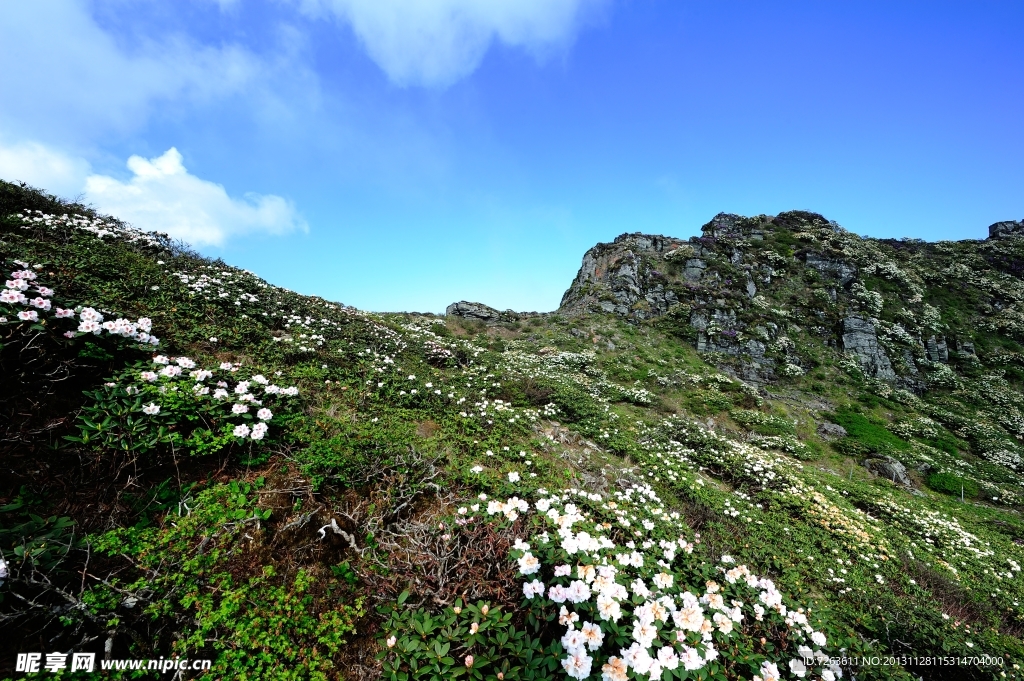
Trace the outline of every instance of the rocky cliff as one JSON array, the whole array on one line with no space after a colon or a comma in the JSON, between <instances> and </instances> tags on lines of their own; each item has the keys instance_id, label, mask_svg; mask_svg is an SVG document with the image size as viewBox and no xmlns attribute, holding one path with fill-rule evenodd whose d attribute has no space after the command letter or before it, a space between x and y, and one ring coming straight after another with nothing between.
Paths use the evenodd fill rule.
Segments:
<instances>
[{"instance_id":1,"label":"rocky cliff","mask_svg":"<svg viewBox=\"0 0 1024 681\"><path fill-rule=\"evenodd\" d=\"M743 379L759 384L783 374L800 374L822 360L821 351L830 347L854 360L866 376L918 391L924 386L924 375L953 358L970 362L980 335L989 346L1002 336L1014 338L1021 336L1022 250L1024 222L1001 222L991 226L989 240L929 243L917 240L881 240L861 238L819 215L798 210L774 216L745 217L722 213L702 227L702 236L686 240L638 233L621 235L609 244L598 244L584 255L582 266L562 300L559 312L571 316L608 312L636 321L665 318L702 353L719 353L721 364Z\"/></svg>"}]
</instances>

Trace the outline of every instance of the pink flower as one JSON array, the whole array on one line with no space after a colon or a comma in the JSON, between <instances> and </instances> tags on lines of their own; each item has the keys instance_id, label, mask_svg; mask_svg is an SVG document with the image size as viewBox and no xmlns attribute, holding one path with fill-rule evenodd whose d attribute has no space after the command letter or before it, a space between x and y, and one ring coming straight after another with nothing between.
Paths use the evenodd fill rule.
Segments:
<instances>
[{"instance_id":1,"label":"pink flower","mask_svg":"<svg viewBox=\"0 0 1024 681\"><path fill-rule=\"evenodd\" d=\"M0 302L12 304L19 303L23 303L26 301L26 297L20 291L9 289L4 289L0 294Z\"/></svg>"},{"instance_id":2,"label":"pink flower","mask_svg":"<svg viewBox=\"0 0 1024 681\"><path fill-rule=\"evenodd\" d=\"M18 313L19 320L28 321L38 321L38 313L35 311L30 311L26 310Z\"/></svg>"},{"instance_id":3,"label":"pink flower","mask_svg":"<svg viewBox=\"0 0 1024 681\"><path fill-rule=\"evenodd\" d=\"M73 331L68 331L63 334L63 335L68 338L74 338L77 334Z\"/></svg>"},{"instance_id":4,"label":"pink flower","mask_svg":"<svg viewBox=\"0 0 1024 681\"><path fill-rule=\"evenodd\" d=\"M40 296L30 301L30 304L35 307L41 309L45 311L49 311L51 307L51 301Z\"/></svg>"},{"instance_id":5,"label":"pink flower","mask_svg":"<svg viewBox=\"0 0 1024 681\"><path fill-rule=\"evenodd\" d=\"M45 287L41 286L36 288L41 296L52 296L54 292L52 289Z\"/></svg>"},{"instance_id":6,"label":"pink flower","mask_svg":"<svg viewBox=\"0 0 1024 681\"><path fill-rule=\"evenodd\" d=\"M265 408L261 408L256 414L257 418L261 420L266 421L271 419L273 415L270 409Z\"/></svg>"},{"instance_id":7,"label":"pink flower","mask_svg":"<svg viewBox=\"0 0 1024 681\"><path fill-rule=\"evenodd\" d=\"M233 427L233 434L234 436L243 438L249 436L250 430L248 426L244 424Z\"/></svg>"},{"instance_id":8,"label":"pink flower","mask_svg":"<svg viewBox=\"0 0 1024 681\"><path fill-rule=\"evenodd\" d=\"M69 309L64 309L57 307L55 315L56 318L73 318L75 315L73 310Z\"/></svg>"},{"instance_id":9,"label":"pink flower","mask_svg":"<svg viewBox=\"0 0 1024 681\"><path fill-rule=\"evenodd\" d=\"M465 658L465 664L466 668L472 668L472 667L474 663L474 657L471 655L467 655Z\"/></svg>"}]
</instances>

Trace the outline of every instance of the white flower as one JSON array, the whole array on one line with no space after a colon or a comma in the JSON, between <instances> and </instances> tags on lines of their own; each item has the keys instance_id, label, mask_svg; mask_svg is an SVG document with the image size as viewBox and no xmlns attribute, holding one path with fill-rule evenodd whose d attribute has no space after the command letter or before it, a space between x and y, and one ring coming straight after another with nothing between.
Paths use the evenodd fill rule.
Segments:
<instances>
[{"instance_id":1,"label":"white flower","mask_svg":"<svg viewBox=\"0 0 1024 681\"><path fill-rule=\"evenodd\" d=\"M570 584L567 590L567 600L576 604L587 601L591 596L591 591L589 587L585 582L578 580L574 580Z\"/></svg>"},{"instance_id":2,"label":"white flower","mask_svg":"<svg viewBox=\"0 0 1024 681\"><path fill-rule=\"evenodd\" d=\"M38 321L38 313L35 311L22 311L18 313L18 318L24 321Z\"/></svg>"},{"instance_id":3,"label":"white flower","mask_svg":"<svg viewBox=\"0 0 1024 681\"><path fill-rule=\"evenodd\" d=\"M540 580L534 579L533 581L524 583L523 588L524 594L526 598L532 598L539 595L542 596L545 591L545 585Z\"/></svg>"},{"instance_id":4,"label":"white flower","mask_svg":"<svg viewBox=\"0 0 1024 681\"><path fill-rule=\"evenodd\" d=\"M249 406L241 403L237 403L232 406L232 413L237 414L241 414L249 412Z\"/></svg>"},{"instance_id":5,"label":"white flower","mask_svg":"<svg viewBox=\"0 0 1024 681\"><path fill-rule=\"evenodd\" d=\"M780 673L776 664L768 661L764 661L761 666L760 675L763 681L780 681Z\"/></svg>"},{"instance_id":6,"label":"white flower","mask_svg":"<svg viewBox=\"0 0 1024 681\"><path fill-rule=\"evenodd\" d=\"M540 561L529 552L525 552L523 556L518 559L518 563L522 574L527 575L536 573L540 567Z\"/></svg>"},{"instance_id":7,"label":"white flower","mask_svg":"<svg viewBox=\"0 0 1024 681\"><path fill-rule=\"evenodd\" d=\"M593 659L582 650L562 660L562 665L568 676L577 679L585 679L591 674Z\"/></svg>"},{"instance_id":8,"label":"white flower","mask_svg":"<svg viewBox=\"0 0 1024 681\"><path fill-rule=\"evenodd\" d=\"M803 678L806 674L807 668L803 661L797 658L795 658L790 660L789 665L790 670L797 678Z\"/></svg>"},{"instance_id":9,"label":"white flower","mask_svg":"<svg viewBox=\"0 0 1024 681\"><path fill-rule=\"evenodd\" d=\"M670 588L673 584L674 579L672 575L662 572L655 575L653 579L654 582L657 587L662 590Z\"/></svg>"},{"instance_id":10,"label":"white flower","mask_svg":"<svg viewBox=\"0 0 1024 681\"><path fill-rule=\"evenodd\" d=\"M603 642L604 635L599 625L588 622L584 622L581 628L581 632L588 648L592 651L597 650Z\"/></svg>"},{"instance_id":11,"label":"white flower","mask_svg":"<svg viewBox=\"0 0 1024 681\"><path fill-rule=\"evenodd\" d=\"M158 355L153 358L153 363L157 364L161 364L165 365L169 363L169 358L162 355ZM82 312L83 316L85 311Z\"/></svg>"},{"instance_id":12,"label":"white flower","mask_svg":"<svg viewBox=\"0 0 1024 681\"><path fill-rule=\"evenodd\" d=\"M259 422L253 426L251 436L252 440L261 440L264 436L268 430L267 424L263 422Z\"/></svg>"},{"instance_id":13,"label":"white flower","mask_svg":"<svg viewBox=\"0 0 1024 681\"><path fill-rule=\"evenodd\" d=\"M242 424L234 427L233 432L234 436L243 438L248 436L250 434L250 430L248 426L244 424Z\"/></svg>"},{"instance_id":14,"label":"white flower","mask_svg":"<svg viewBox=\"0 0 1024 681\"><path fill-rule=\"evenodd\" d=\"M160 413L160 407L154 403L150 403L149 405L145 406L142 410L145 414L150 415L154 415Z\"/></svg>"},{"instance_id":15,"label":"white flower","mask_svg":"<svg viewBox=\"0 0 1024 681\"><path fill-rule=\"evenodd\" d=\"M811 639L814 644L820 647L824 647L826 644L826 636L821 632L816 631L811 634Z\"/></svg>"},{"instance_id":16,"label":"white flower","mask_svg":"<svg viewBox=\"0 0 1024 681\"><path fill-rule=\"evenodd\" d=\"M514 471L508 473L508 478L509 482L516 482L520 481L520 474Z\"/></svg>"},{"instance_id":17,"label":"white flower","mask_svg":"<svg viewBox=\"0 0 1024 681\"><path fill-rule=\"evenodd\" d=\"M257 418L264 421L270 420L273 416L272 411L266 408L262 408L256 412Z\"/></svg>"}]
</instances>

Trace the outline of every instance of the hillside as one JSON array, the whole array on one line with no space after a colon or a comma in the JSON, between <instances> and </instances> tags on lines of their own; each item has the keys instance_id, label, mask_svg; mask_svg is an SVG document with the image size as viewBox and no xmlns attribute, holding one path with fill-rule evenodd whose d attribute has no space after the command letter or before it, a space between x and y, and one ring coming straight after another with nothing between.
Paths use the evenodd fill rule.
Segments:
<instances>
[{"instance_id":1,"label":"hillside","mask_svg":"<svg viewBox=\"0 0 1024 681\"><path fill-rule=\"evenodd\" d=\"M628 233L590 250L555 313L516 313L462 300L444 316L370 313L274 286L255 275L28 187L0 182L0 255L7 285L0 299L0 546L6 574L0 590L0 674L13 676L18 652L95 652L98 659L182 657L213 660L210 670L182 672L178 678L317 679L1018 679L1024 651L1024 484L1024 223L997 223L984 241L936 242L864 239L811 212L747 218L720 213L693 239Z\"/></svg>"}]
</instances>

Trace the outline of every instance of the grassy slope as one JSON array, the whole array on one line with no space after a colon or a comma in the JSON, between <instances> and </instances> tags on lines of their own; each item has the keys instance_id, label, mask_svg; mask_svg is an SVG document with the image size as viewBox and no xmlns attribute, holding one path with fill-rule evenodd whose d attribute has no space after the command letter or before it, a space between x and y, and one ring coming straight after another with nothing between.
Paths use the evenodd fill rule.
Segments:
<instances>
[{"instance_id":1,"label":"grassy slope","mask_svg":"<svg viewBox=\"0 0 1024 681\"><path fill-rule=\"evenodd\" d=\"M551 317L492 327L439 318L368 314L270 286L255 277L165 241L142 244L65 227L26 226L15 212L84 213L35 192L4 184L0 192L0 259L9 272L26 260L62 307L91 306L114 317L150 317L164 355L189 357L230 388L256 375L300 391L293 399L250 390L275 413L263 440L234 437L236 424L255 425L254 412L233 416L228 401L195 394L187 376L143 381L154 352L110 333L63 338L78 322L0 323L2 351L0 539L14 576L2 589L3 662L27 650L97 650L110 640L116 657L214 657L214 678L376 678L384 668L408 674L410 664L466 672L464 656L473 653L479 678L562 677L556 605L524 602L514 541L526 537L544 564L537 576L553 582L552 564L579 559L533 538L546 521L535 513L488 515L475 497L537 499L577 488L553 504L577 503L589 527L648 556L640 575L650 584L661 542L683 536L693 552L677 551L664 568L699 594L725 554L774 581L789 603L810 605L812 626L828 635L830 655L1005 655L1004 668L895 666L847 668L861 678L988 678L1013 669L1024 653L1019 565L1024 562L1020 475L990 460L1017 445L999 419L1022 407L1012 313L994 314L998 332L976 338L980 361L962 363L922 398L860 377L814 336L790 329L808 370L761 393L723 375L676 335L671 319L635 326L609 316ZM742 634L714 636L721 657L703 670L721 678L749 678L766 659L790 660L797 649L791 623L757 623L748 614ZM911 467L919 489L913 494L866 472L858 463L868 451L892 452ZM950 323L970 323L983 301L930 286L927 298ZM979 498L965 500L931 489L911 465L927 462L948 476L934 485L950 491L950 475L972 481ZM963 244L919 249L910 257L953 262L981 257ZM847 426L852 436L832 444L819 439L814 425L828 417ZM791 280L775 293L781 306L814 288ZM634 515L628 528L606 503L613 498ZM623 493L651 486L643 504ZM162 407L152 418L140 412L150 402ZM393 632L401 638L395 649L382 643Z\"/></svg>"}]
</instances>

